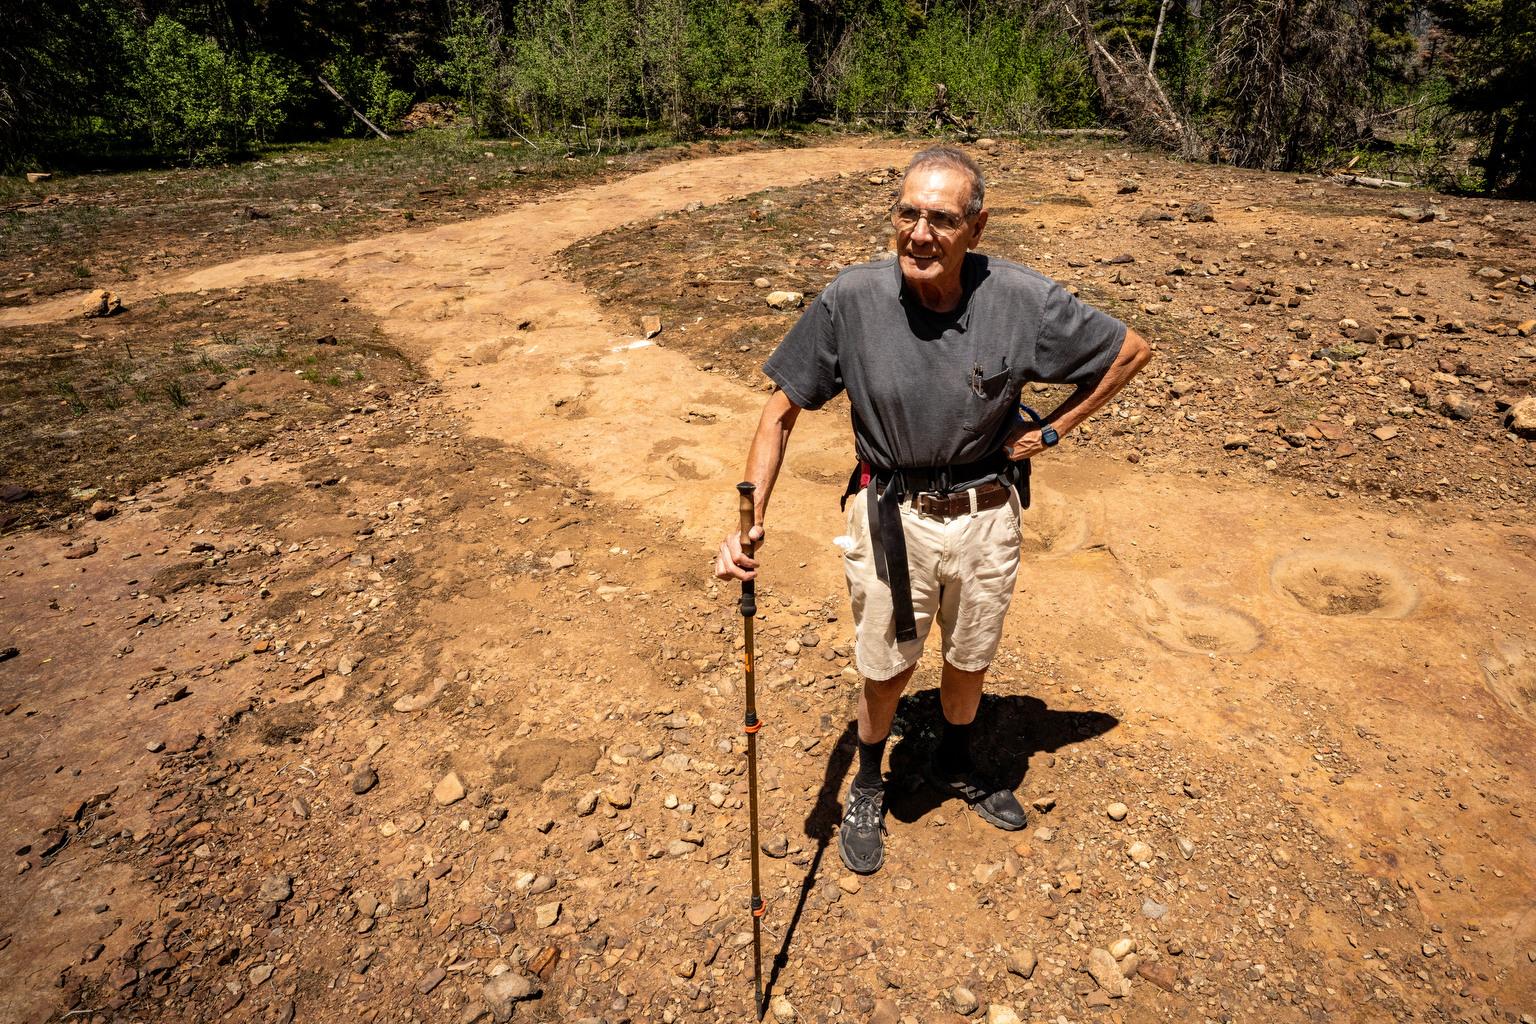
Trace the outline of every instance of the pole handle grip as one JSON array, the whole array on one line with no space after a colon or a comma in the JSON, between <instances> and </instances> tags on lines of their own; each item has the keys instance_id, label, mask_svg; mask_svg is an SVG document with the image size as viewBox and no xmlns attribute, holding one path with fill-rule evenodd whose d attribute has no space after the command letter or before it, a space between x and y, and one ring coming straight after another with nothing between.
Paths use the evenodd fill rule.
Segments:
<instances>
[{"instance_id":1,"label":"pole handle grip","mask_svg":"<svg viewBox=\"0 0 1536 1024\"><path fill-rule=\"evenodd\" d=\"M755 543L750 536L750 532L755 524L755 514L754 499L755 485L750 482L742 482L737 485L739 500L740 541L743 552L749 557L753 555Z\"/></svg>"}]
</instances>

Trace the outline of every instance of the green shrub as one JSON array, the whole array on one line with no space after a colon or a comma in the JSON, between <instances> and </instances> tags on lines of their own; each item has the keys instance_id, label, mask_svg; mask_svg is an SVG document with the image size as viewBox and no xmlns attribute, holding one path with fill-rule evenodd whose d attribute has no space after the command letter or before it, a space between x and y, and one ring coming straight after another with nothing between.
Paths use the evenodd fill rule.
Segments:
<instances>
[{"instance_id":1,"label":"green shrub","mask_svg":"<svg viewBox=\"0 0 1536 1024\"><path fill-rule=\"evenodd\" d=\"M157 153L165 157L195 163L218 162L266 141L284 121L284 108L292 94L297 77L291 63L259 51L244 57L225 53L212 40L196 35L174 19L161 15L140 38L129 38L134 98L126 107Z\"/></svg>"},{"instance_id":2,"label":"green shrub","mask_svg":"<svg viewBox=\"0 0 1536 1024\"><path fill-rule=\"evenodd\" d=\"M394 86L381 60L363 58L344 46L322 66L322 73L349 101L358 106L369 119L385 130L396 130L414 98L411 93ZM363 124L348 114L343 129L345 134L356 135L368 131Z\"/></svg>"}]
</instances>

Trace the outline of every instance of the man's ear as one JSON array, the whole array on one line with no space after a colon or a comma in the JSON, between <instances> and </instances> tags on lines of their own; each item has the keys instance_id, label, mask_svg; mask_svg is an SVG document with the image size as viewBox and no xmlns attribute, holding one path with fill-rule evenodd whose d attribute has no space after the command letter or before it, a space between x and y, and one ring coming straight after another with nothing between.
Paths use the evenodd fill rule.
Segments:
<instances>
[{"instance_id":1,"label":"man's ear","mask_svg":"<svg viewBox=\"0 0 1536 1024\"><path fill-rule=\"evenodd\" d=\"M979 241L989 216L989 210L983 209L977 215L974 221L968 245L968 249L974 249Z\"/></svg>"}]
</instances>

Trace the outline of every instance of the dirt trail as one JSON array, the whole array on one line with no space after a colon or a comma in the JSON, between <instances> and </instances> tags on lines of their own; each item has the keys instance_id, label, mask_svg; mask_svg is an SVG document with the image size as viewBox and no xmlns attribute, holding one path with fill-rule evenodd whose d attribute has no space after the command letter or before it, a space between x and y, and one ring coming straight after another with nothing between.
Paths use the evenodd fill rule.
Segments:
<instances>
[{"instance_id":1,"label":"dirt trail","mask_svg":"<svg viewBox=\"0 0 1536 1024\"><path fill-rule=\"evenodd\" d=\"M1287 800L1360 872L1412 897L1436 933L1423 935L1510 1005L1536 1006L1531 960L1536 954L1536 842L1529 823L1536 770L1528 757L1536 717L1536 639L1528 613L1536 574L1536 536L1530 529L1404 518L1269 488L1188 479L1064 452L1040 463L1020 595L1004 649L1026 655L999 666L1027 689L1046 664L1054 681L1077 680L1123 706L1119 742L1178 737L1203 756L1250 769L1258 786ZM476 221L296 254L252 258L152 282L148 293L236 286L272 278L326 278L380 316L385 330L444 383L447 399L476 431L542 457L607 500L673 522L698 545L698 572L705 573L712 543L734 514L732 491L762 396L702 372L663 343L685 324L668 324L657 345L610 319L553 265L557 252L586 236L763 188L903 162L904 150L844 147L742 155L678 164ZM770 516L769 579L798 607L841 601L841 564L830 539L843 530L835 499L850 452L846 424L833 415L802 417ZM1321 953L1348 956L1349 908L1320 907L1309 944ZM0 325L61 317L73 308L54 304L0 311ZM893 848L912 853L922 823L892 821Z\"/></svg>"}]
</instances>

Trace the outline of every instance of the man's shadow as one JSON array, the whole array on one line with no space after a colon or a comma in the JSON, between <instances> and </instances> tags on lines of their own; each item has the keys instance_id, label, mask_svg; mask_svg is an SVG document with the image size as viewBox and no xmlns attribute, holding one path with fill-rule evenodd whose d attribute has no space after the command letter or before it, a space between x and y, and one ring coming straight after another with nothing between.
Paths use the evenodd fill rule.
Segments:
<instances>
[{"instance_id":1,"label":"man's shadow","mask_svg":"<svg viewBox=\"0 0 1536 1024\"><path fill-rule=\"evenodd\" d=\"M978 712L972 746L975 763L990 777L1015 790L1021 786L1033 754L1056 751L1062 746L1105 734L1120 723L1113 715L1091 711L1053 711L1041 700L1033 696L985 694ZM940 806L947 798L923 783L924 769L940 735L943 720L937 688L905 694L898 707L892 731L896 743L890 750L886 808L902 822L912 822ZM857 726L851 720L829 751L821 787L804 824L804 834L817 842L764 990L764 1006L788 958L794 935L824 858L842 818L846 775L857 753Z\"/></svg>"}]
</instances>

